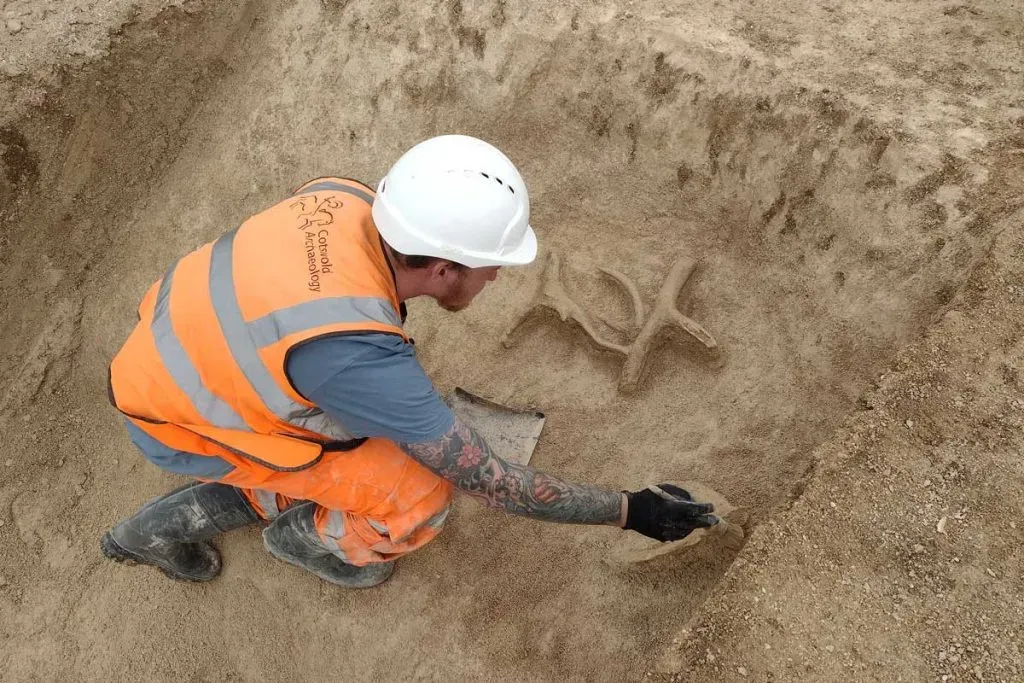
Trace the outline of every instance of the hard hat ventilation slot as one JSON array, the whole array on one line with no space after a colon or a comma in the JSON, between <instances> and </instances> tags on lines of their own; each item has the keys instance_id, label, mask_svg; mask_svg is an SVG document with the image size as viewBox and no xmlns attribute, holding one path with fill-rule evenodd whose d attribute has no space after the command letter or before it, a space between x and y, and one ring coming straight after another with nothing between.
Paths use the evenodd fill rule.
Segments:
<instances>
[{"instance_id":1,"label":"hard hat ventilation slot","mask_svg":"<svg viewBox=\"0 0 1024 683\"><path fill-rule=\"evenodd\" d=\"M495 176L493 179L500 185L507 188L511 194L515 194L515 191L511 184L506 184L499 178ZM484 172L480 171L480 175L488 179L492 179L492 176Z\"/></svg>"}]
</instances>

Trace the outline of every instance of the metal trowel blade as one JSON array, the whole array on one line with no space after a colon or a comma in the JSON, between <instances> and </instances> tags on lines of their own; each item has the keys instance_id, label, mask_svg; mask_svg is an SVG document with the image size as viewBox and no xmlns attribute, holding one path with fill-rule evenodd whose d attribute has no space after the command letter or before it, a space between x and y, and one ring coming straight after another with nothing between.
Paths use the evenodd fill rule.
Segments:
<instances>
[{"instance_id":1,"label":"metal trowel blade","mask_svg":"<svg viewBox=\"0 0 1024 683\"><path fill-rule=\"evenodd\" d=\"M543 428L546 419L543 413L535 410L514 408L485 399L460 388L456 388L446 401L458 417L481 435L498 456L507 461L522 465L529 463Z\"/></svg>"}]
</instances>

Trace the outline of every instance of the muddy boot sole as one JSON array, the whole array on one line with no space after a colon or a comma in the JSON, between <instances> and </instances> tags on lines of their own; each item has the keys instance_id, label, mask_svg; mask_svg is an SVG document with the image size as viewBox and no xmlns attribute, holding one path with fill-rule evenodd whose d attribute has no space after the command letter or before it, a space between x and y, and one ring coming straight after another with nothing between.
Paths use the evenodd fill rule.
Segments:
<instances>
[{"instance_id":1,"label":"muddy boot sole","mask_svg":"<svg viewBox=\"0 0 1024 683\"><path fill-rule=\"evenodd\" d=\"M194 583L210 581L220 573L222 564L218 551L211 545L207 543L199 543L187 544L195 547L195 552L201 553L206 556L209 561L209 570L203 573L191 574L185 574L161 563L156 560L150 559L123 547L115 541L111 534L107 531L102 538L100 544L104 556L116 562L127 566L146 565L158 568L169 578L174 580Z\"/></svg>"}]
</instances>

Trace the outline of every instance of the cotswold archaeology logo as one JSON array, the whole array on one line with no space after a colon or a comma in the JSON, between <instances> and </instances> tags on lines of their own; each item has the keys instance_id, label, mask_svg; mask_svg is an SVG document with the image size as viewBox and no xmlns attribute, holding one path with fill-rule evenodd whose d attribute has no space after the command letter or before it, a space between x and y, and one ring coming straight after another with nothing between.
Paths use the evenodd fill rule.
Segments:
<instances>
[{"instance_id":1,"label":"cotswold archaeology logo","mask_svg":"<svg viewBox=\"0 0 1024 683\"><path fill-rule=\"evenodd\" d=\"M329 245L330 231L326 228L335 222L333 211L343 207L343 203L335 198L321 198L315 195L301 197L290 206L298 212L297 230L303 230L308 274L307 288L314 292L321 292L321 276L332 273L333 267L329 253Z\"/></svg>"},{"instance_id":2,"label":"cotswold archaeology logo","mask_svg":"<svg viewBox=\"0 0 1024 683\"><path fill-rule=\"evenodd\" d=\"M331 273L333 268L328 251L328 243L329 231L325 229L314 233L309 231L305 231L305 247L307 255L307 263L309 274L309 280L307 284L310 291L320 292L320 276Z\"/></svg>"}]
</instances>

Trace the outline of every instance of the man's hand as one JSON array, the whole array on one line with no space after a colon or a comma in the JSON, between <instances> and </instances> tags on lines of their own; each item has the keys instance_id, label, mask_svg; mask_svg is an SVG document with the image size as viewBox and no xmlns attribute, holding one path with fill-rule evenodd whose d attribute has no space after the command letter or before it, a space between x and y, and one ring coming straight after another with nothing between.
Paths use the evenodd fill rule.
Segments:
<instances>
[{"instance_id":1,"label":"man's hand","mask_svg":"<svg viewBox=\"0 0 1024 683\"><path fill-rule=\"evenodd\" d=\"M398 444L406 453L465 492L477 498L487 506L538 519L564 523L623 525L624 494L587 485L573 484L528 467L507 462L493 453L482 437L457 418L449 432L436 441L419 444Z\"/></svg>"},{"instance_id":2,"label":"man's hand","mask_svg":"<svg viewBox=\"0 0 1024 683\"><path fill-rule=\"evenodd\" d=\"M624 528L632 530L659 541L673 541L681 539L697 528L710 527L720 520L711 514L714 510L713 504L694 502L691 495L683 489L671 484L661 484L636 492L626 493L628 501L627 516Z\"/></svg>"}]
</instances>

